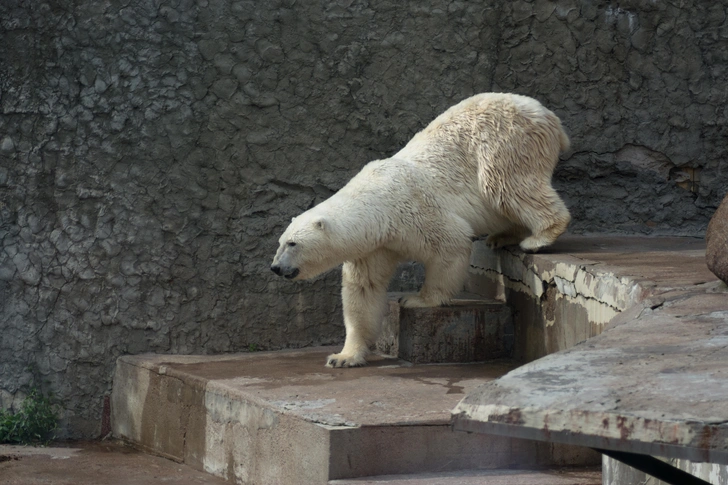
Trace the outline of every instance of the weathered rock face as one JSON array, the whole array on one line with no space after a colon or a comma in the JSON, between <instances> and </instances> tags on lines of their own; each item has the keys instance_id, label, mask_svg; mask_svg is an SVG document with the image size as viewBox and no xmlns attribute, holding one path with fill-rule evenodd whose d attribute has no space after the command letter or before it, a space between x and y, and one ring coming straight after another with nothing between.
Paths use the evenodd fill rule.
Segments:
<instances>
[{"instance_id":1,"label":"weathered rock face","mask_svg":"<svg viewBox=\"0 0 728 485\"><path fill-rule=\"evenodd\" d=\"M711 219L706 234L706 261L709 269L724 282L728 283L728 195L726 195L721 204Z\"/></svg>"},{"instance_id":2,"label":"weathered rock face","mask_svg":"<svg viewBox=\"0 0 728 485\"><path fill-rule=\"evenodd\" d=\"M4 407L32 384L54 392L67 408L62 432L74 438L99 434L103 396L108 393L116 356L139 352L210 353L334 343L344 339L337 273L310 283L292 283L275 278L268 268L279 236L292 216L333 194L369 160L390 156L445 108L479 91L510 91L533 96L558 113L570 134L573 149L557 169L555 183L573 214L572 232L603 231L702 235L728 183L726 154L728 41L725 5L717 2L580 2L575 0L394 2L389 0L324 2L208 0L56 0L3 0L0 5L0 395Z\"/></svg>"}]
</instances>

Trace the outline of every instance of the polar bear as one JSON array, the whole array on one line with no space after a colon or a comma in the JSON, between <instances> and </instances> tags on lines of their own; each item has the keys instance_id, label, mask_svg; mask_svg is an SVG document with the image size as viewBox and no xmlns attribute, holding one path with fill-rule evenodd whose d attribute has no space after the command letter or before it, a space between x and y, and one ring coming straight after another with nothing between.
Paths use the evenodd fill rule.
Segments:
<instances>
[{"instance_id":1,"label":"polar bear","mask_svg":"<svg viewBox=\"0 0 728 485\"><path fill-rule=\"evenodd\" d=\"M466 276L473 236L488 234L486 243L494 248L518 243L524 251L535 251L554 242L566 229L570 221L569 211L550 183L560 152L569 149L569 140L557 116L530 97L502 93L484 93L466 99L443 113L391 158L370 162L338 192L322 203L294 218L281 237L271 268L278 275L297 281L312 278L343 263L342 299L346 336L343 351L328 357L326 365L330 367L351 367L365 365L370 348L378 338L387 303L386 290L399 262L415 260L425 265L425 280L420 293L402 298L401 304L406 307L428 307L446 304L462 287Z\"/></svg>"}]
</instances>

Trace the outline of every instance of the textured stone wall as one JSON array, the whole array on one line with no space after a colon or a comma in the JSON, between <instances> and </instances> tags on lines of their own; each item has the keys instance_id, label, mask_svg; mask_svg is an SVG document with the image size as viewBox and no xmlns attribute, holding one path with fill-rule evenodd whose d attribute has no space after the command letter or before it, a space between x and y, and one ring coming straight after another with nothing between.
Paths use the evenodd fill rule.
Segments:
<instances>
[{"instance_id":1,"label":"textured stone wall","mask_svg":"<svg viewBox=\"0 0 728 485\"><path fill-rule=\"evenodd\" d=\"M535 96L561 116L573 146L556 172L556 183L573 213L572 230L700 235L728 187L726 151L728 41L727 2L678 1L388 1L78 0L3 0L0 5L0 405L8 407L32 386L54 392L66 406L62 436L93 437L100 433L103 397L109 393L115 357L131 352L212 353L342 342L338 276L335 272L311 282L293 283L276 279L268 269L278 238L292 216L330 196L367 161L391 155L439 113L464 97L483 91L510 91ZM407 265L395 287L408 286L422 271Z\"/></svg>"}]
</instances>

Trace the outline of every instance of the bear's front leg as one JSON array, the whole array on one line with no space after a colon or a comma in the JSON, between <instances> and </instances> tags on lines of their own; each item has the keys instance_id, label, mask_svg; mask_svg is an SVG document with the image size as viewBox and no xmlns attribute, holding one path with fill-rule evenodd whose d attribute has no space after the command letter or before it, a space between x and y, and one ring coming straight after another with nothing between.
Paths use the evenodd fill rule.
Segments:
<instances>
[{"instance_id":1,"label":"bear's front leg","mask_svg":"<svg viewBox=\"0 0 728 485\"><path fill-rule=\"evenodd\" d=\"M344 347L340 353L328 356L326 367L353 367L366 365L366 356L370 353L370 348L378 338L387 307L386 289L398 262L397 256L389 250L380 249L361 259L344 263L342 273L342 300L346 337Z\"/></svg>"}]
</instances>

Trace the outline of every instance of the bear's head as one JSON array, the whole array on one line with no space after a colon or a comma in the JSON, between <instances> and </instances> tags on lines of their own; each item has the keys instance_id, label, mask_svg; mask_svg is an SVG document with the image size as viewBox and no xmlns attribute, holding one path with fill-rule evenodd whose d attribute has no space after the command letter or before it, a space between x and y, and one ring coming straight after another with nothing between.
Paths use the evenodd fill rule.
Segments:
<instances>
[{"instance_id":1,"label":"bear's head","mask_svg":"<svg viewBox=\"0 0 728 485\"><path fill-rule=\"evenodd\" d=\"M327 217L307 211L293 220L279 240L279 246L270 269L278 275L288 279L301 280L312 278L342 263L332 242L331 222Z\"/></svg>"}]
</instances>

